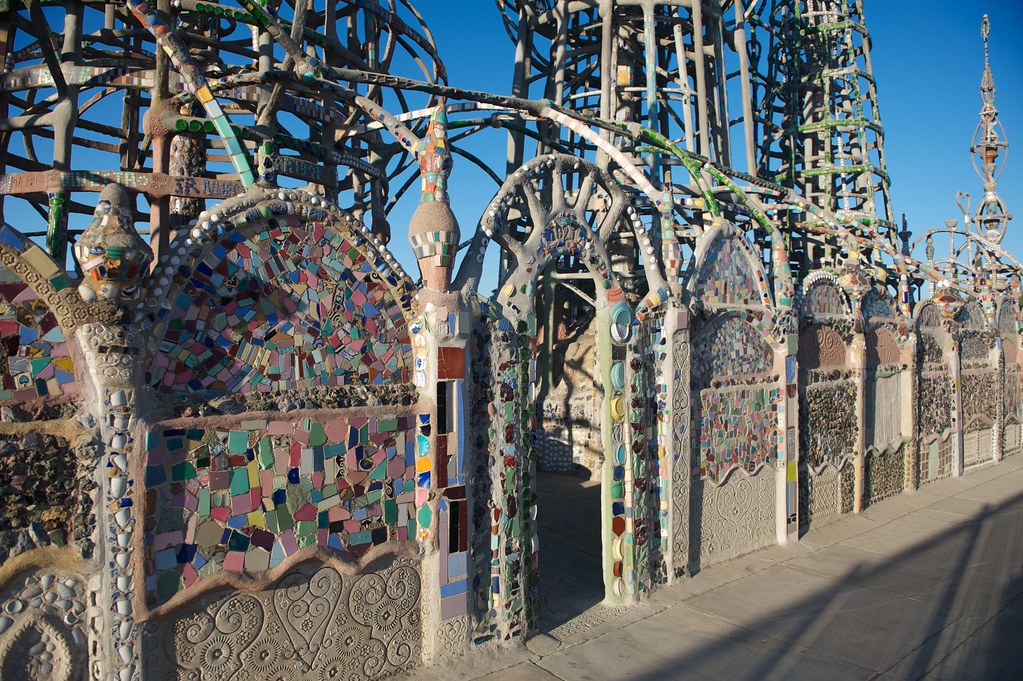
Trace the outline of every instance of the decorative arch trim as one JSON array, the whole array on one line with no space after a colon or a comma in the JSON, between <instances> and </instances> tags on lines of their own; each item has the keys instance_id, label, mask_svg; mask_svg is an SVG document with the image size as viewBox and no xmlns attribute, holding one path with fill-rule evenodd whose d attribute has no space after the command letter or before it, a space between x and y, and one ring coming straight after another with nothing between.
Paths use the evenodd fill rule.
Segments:
<instances>
[{"instance_id":1,"label":"decorative arch trim","mask_svg":"<svg viewBox=\"0 0 1023 681\"><path fill-rule=\"evenodd\" d=\"M687 276L687 291L704 305L760 305L773 309L774 303L768 276L749 244L736 226L728 224L712 228L700 238L692 264ZM708 266L708 260L713 257L720 257L725 248L718 243L727 243L738 251L740 261L727 261L724 265L733 269L724 271L725 277L720 282L737 290L749 289L757 292L755 296L760 299L755 302L724 303L711 299L703 293L702 288L707 282L705 277L719 264L715 261ZM727 282L728 275L743 275L750 277L747 282Z\"/></svg>"}]
</instances>

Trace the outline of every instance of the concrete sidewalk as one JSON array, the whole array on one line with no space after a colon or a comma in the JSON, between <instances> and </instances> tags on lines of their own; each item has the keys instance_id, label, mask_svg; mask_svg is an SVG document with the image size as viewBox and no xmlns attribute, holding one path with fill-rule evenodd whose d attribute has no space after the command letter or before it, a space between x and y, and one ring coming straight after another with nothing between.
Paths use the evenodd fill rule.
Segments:
<instances>
[{"instance_id":1,"label":"concrete sidewalk","mask_svg":"<svg viewBox=\"0 0 1023 681\"><path fill-rule=\"evenodd\" d=\"M819 530L812 530L795 546L774 547L706 569L692 579L656 592L651 599L630 609L595 607L521 648L463 656L398 678L421 680L482 679L489 681L536 681L601 679L762 681L899 679L1021 681L1023 672L1023 455L885 501L857 516L847 516Z\"/></svg>"}]
</instances>

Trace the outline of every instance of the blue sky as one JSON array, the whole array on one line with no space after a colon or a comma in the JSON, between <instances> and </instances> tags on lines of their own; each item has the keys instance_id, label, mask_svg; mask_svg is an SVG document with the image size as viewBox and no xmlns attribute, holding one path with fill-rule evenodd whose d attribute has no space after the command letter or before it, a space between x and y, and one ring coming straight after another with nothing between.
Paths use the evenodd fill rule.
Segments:
<instances>
[{"instance_id":1,"label":"blue sky","mask_svg":"<svg viewBox=\"0 0 1023 681\"><path fill-rule=\"evenodd\" d=\"M983 66L983 50L980 35L981 17L986 11L991 17L990 55L997 89L996 104L1010 144L1007 166L999 182L999 194L1017 217L1010 225L1003 245L1012 253L1023 257L1023 86L1023 47L1016 34L1023 23L1023 4L1017 0L981 3L946 0L865 0L864 12L873 42L872 63L878 86L879 107L886 133L885 148L895 214L907 213L913 233L919 234L952 218L961 218L954 202L956 190L971 192L975 206L982 189L968 153L981 106L979 87ZM507 94L510 88L514 52L493 2L486 0L467 2L422 2L416 3L434 34L452 85ZM496 188L493 182L457 156L450 186L453 206L461 224L463 239L467 238ZM411 273L417 272L403 237L403 228L416 204L411 192L392 212L393 250ZM504 136L500 134L490 143L498 170L503 166Z\"/></svg>"}]
</instances>

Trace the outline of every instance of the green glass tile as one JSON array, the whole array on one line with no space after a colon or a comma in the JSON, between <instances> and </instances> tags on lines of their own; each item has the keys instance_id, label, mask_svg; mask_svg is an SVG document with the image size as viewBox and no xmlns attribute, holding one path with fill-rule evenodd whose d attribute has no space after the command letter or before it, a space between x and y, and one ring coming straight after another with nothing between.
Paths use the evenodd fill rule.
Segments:
<instances>
[{"instance_id":1,"label":"green glass tile","mask_svg":"<svg viewBox=\"0 0 1023 681\"><path fill-rule=\"evenodd\" d=\"M249 485L248 472L246 468L239 468L232 471L231 477L230 488L232 496L249 493Z\"/></svg>"},{"instance_id":2,"label":"green glass tile","mask_svg":"<svg viewBox=\"0 0 1023 681\"><path fill-rule=\"evenodd\" d=\"M230 453L239 454L245 453L248 447L248 432L242 431L232 431L229 436L228 441L228 449Z\"/></svg>"},{"instance_id":3,"label":"green glass tile","mask_svg":"<svg viewBox=\"0 0 1023 681\"><path fill-rule=\"evenodd\" d=\"M268 437L263 437L258 442L257 451L258 449L258 459L260 467L264 469L272 468L274 464L274 453L271 439Z\"/></svg>"},{"instance_id":4,"label":"green glass tile","mask_svg":"<svg viewBox=\"0 0 1023 681\"><path fill-rule=\"evenodd\" d=\"M322 424L314 421L309 429L309 446L321 446L326 444L328 440Z\"/></svg>"},{"instance_id":5,"label":"green glass tile","mask_svg":"<svg viewBox=\"0 0 1023 681\"><path fill-rule=\"evenodd\" d=\"M196 477L196 470L194 466L191 462L186 461L172 466L171 477L172 481L182 481L192 479Z\"/></svg>"},{"instance_id":6,"label":"green glass tile","mask_svg":"<svg viewBox=\"0 0 1023 681\"><path fill-rule=\"evenodd\" d=\"M393 499L383 500L382 506L383 508L383 518L385 523L392 525L397 522L397 504Z\"/></svg>"}]
</instances>

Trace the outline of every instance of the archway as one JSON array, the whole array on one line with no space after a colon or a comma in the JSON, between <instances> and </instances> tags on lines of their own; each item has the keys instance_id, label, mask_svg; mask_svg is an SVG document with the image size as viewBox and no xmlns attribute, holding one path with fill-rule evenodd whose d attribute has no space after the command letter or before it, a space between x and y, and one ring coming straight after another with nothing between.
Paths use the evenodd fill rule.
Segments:
<instances>
[{"instance_id":1,"label":"archway","mask_svg":"<svg viewBox=\"0 0 1023 681\"><path fill-rule=\"evenodd\" d=\"M627 198L608 173L573 156L554 155L533 160L514 173L491 203L481 227L502 248L503 278L494 302L500 314L518 334L518 373L529 389L521 391L531 410L532 451L526 451L524 495L535 500L537 521L531 528L541 553L532 557L539 570L528 578L537 587L528 594L540 607L542 627L554 627L601 600L620 601L633 597L644 581L649 584L649 555L638 565L636 547L646 542L650 526L641 520L655 512L654 506L636 497L632 482L637 472L647 476L647 445L641 437L635 446L626 407L634 392L645 391L641 363L632 368L627 360L637 349L636 322L628 296L613 268L614 257L603 246L612 234L626 242L633 234L623 227ZM592 404L588 413L558 413L547 399L566 389L571 382L573 394ZM594 478L557 479L548 477L580 467ZM552 446L557 434L572 442L569 451ZM575 442L594 451L576 459ZM564 600L557 593L557 578L565 579ZM573 310L590 315L581 319L567 319ZM543 460L538 481L537 460ZM574 404L570 396L561 408ZM543 472L545 466L561 470ZM578 581L569 585L569 574Z\"/></svg>"},{"instance_id":2,"label":"archway","mask_svg":"<svg viewBox=\"0 0 1023 681\"><path fill-rule=\"evenodd\" d=\"M850 346L853 334L853 324L848 300L834 277L822 273L805 281L799 301L800 329L798 353L799 381L800 448L798 470L799 496L799 532L804 533L812 527L817 528L852 510L852 494L842 491L853 490L854 462L859 432L855 374L850 361Z\"/></svg>"},{"instance_id":3,"label":"archway","mask_svg":"<svg viewBox=\"0 0 1023 681\"><path fill-rule=\"evenodd\" d=\"M700 302L701 314L694 324L692 387L692 495L690 511L690 565L697 569L776 543L778 536L777 513L778 488L775 464L778 455L779 405L784 396L781 379L785 374L783 357L770 335L775 307L767 285L769 280L741 231L730 225L706 235L689 275L688 289Z\"/></svg>"}]
</instances>

